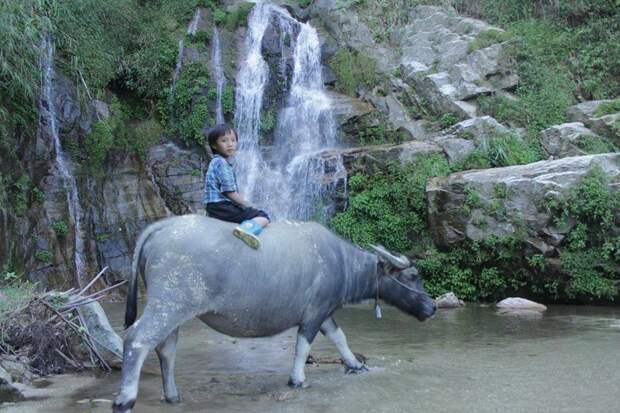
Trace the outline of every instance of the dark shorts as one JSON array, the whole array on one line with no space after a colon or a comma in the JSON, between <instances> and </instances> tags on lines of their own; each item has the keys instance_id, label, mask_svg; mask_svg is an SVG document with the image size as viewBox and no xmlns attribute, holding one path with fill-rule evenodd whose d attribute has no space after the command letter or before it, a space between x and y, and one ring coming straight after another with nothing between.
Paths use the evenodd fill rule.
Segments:
<instances>
[{"instance_id":1,"label":"dark shorts","mask_svg":"<svg viewBox=\"0 0 620 413\"><path fill-rule=\"evenodd\" d=\"M208 216L229 222L240 223L246 220L249 220L256 217L262 217L270 219L268 215L265 211L256 209L255 208L242 206L228 201L221 201L223 202L207 203L206 208L206 212Z\"/></svg>"}]
</instances>

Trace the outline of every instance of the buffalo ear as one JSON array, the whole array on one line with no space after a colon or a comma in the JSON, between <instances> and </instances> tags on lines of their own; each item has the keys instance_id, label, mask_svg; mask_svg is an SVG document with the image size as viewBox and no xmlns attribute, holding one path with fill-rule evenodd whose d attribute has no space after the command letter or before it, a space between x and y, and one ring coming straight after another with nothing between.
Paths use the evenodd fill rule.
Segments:
<instances>
[{"instance_id":1,"label":"buffalo ear","mask_svg":"<svg viewBox=\"0 0 620 413\"><path fill-rule=\"evenodd\" d=\"M396 255L390 252L384 247L380 245L375 245L371 244L370 247L379 257L388 262L393 266L399 269L403 269L407 268L411 265L409 261L405 256L400 254Z\"/></svg>"}]
</instances>

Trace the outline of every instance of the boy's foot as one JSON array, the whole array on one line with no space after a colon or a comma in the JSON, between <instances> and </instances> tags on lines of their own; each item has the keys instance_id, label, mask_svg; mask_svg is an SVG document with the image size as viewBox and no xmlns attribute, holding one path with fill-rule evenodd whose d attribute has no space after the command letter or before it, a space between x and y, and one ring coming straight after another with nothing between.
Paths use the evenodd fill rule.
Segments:
<instances>
[{"instance_id":1,"label":"boy's foot","mask_svg":"<svg viewBox=\"0 0 620 413\"><path fill-rule=\"evenodd\" d=\"M261 227L255 223L251 221L245 221L242 223L233 230L234 235L242 240L248 245L252 248L257 249L260 247L260 241L255 234L256 230L255 226Z\"/></svg>"}]
</instances>

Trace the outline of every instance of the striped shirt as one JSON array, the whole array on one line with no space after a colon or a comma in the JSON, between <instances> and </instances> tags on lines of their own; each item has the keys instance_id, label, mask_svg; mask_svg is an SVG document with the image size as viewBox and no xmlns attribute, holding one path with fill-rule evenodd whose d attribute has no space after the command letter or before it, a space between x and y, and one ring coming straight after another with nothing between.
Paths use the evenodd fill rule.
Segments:
<instances>
[{"instance_id":1,"label":"striped shirt","mask_svg":"<svg viewBox=\"0 0 620 413\"><path fill-rule=\"evenodd\" d=\"M215 154L208 167L205 178L205 192L203 202L204 204L225 201L232 202L229 198L224 195L225 192L238 192L235 173L232 166L228 161L218 154Z\"/></svg>"}]
</instances>

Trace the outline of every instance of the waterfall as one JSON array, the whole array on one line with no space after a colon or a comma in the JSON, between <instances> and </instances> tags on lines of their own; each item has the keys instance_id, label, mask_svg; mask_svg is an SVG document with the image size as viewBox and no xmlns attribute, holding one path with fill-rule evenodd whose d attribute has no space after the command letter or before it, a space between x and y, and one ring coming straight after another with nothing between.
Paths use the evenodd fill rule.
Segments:
<instances>
[{"instance_id":1,"label":"waterfall","mask_svg":"<svg viewBox=\"0 0 620 413\"><path fill-rule=\"evenodd\" d=\"M333 190L336 183L327 178L341 179L344 168L341 161L335 168L340 173L326 174L327 165L319 153L336 147L336 130L331 101L324 89L322 76L320 46L317 32L312 26L295 21L287 11L277 6L259 3L255 6L248 23L249 32L246 41L246 60L238 74L236 117L236 123L239 134L239 152L236 158L240 188L245 197L270 211L275 218L286 218L309 219L324 215L326 209L323 204L325 192ZM269 69L261 54L261 44L264 33L272 18L277 22L280 29L280 48L286 47L286 40L294 51L294 68L287 99L278 116L271 162L265 162L259 150L260 128L260 112L264 91L269 75ZM279 74L287 80L287 64L284 55L280 61Z\"/></svg>"},{"instance_id":2,"label":"waterfall","mask_svg":"<svg viewBox=\"0 0 620 413\"><path fill-rule=\"evenodd\" d=\"M226 80L224 74L221 57L220 38L218 28L214 25L213 31L212 52L211 60L212 60L214 76L215 78L217 95L216 100L216 124L223 123L224 119L222 105L222 95Z\"/></svg>"},{"instance_id":3,"label":"waterfall","mask_svg":"<svg viewBox=\"0 0 620 413\"><path fill-rule=\"evenodd\" d=\"M177 82L180 76L181 71L183 63L184 51L184 36L179 41L178 46L178 50L177 62L173 73L172 82L172 88L174 91ZM197 8L190 22L186 33L191 36L195 35L202 12L201 8Z\"/></svg>"},{"instance_id":4,"label":"waterfall","mask_svg":"<svg viewBox=\"0 0 620 413\"><path fill-rule=\"evenodd\" d=\"M42 75L42 89L40 103L40 130L45 129L52 137L56 156L55 163L64 185L70 217L74 221L75 237L74 257L77 283L81 286L85 268L84 244L81 219L82 215L76 179L72 172L72 166L63 151L60 141L53 89L54 67L54 46L50 37L45 36L41 44L42 54L41 61Z\"/></svg>"}]
</instances>

